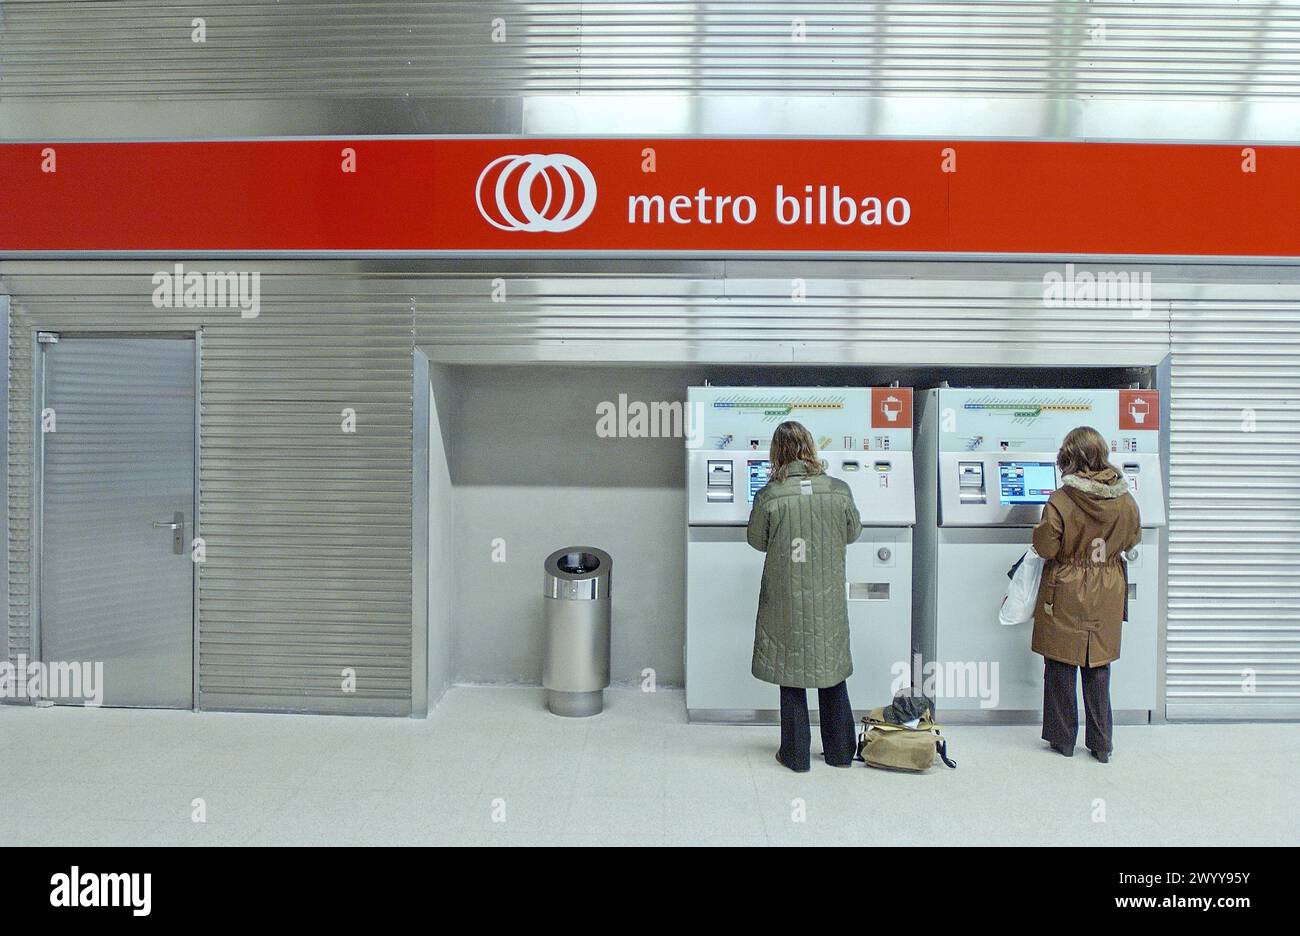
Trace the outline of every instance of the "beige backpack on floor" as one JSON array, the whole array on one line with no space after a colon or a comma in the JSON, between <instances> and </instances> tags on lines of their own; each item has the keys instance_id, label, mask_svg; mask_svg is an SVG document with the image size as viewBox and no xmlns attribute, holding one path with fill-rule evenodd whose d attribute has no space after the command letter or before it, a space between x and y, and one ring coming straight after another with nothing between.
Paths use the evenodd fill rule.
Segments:
<instances>
[{"instance_id":1,"label":"beige backpack on floor","mask_svg":"<svg viewBox=\"0 0 1300 936\"><path fill-rule=\"evenodd\" d=\"M954 768L958 765L948 757L946 742L938 726L927 712L921 715L915 727L885 721L883 707L870 711L862 720L864 727L859 737L857 757L871 767L921 773L931 767L937 754L947 767Z\"/></svg>"}]
</instances>

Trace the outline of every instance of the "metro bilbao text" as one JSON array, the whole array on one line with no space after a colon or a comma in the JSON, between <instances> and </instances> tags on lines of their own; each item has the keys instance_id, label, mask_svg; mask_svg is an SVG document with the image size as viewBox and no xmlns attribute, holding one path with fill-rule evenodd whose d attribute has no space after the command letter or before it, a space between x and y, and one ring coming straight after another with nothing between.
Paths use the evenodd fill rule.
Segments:
<instances>
[{"instance_id":1,"label":"metro bilbao text","mask_svg":"<svg viewBox=\"0 0 1300 936\"><path fill-rule=\"evenodd\" d=\"M905 197L897 196L886 198L873 195L859 198L842 192L838 185L805 185L801 193L788 193L782 185L777 185L771 207L774 218L780 225L905 226L911 218L911 204ZM758 217L758 201L751 195L732 195L712 194L702 185L694 195L680 194L670 196L638 194L628 196L628 224L752 224Z\"/></svg>"}]
</instances>

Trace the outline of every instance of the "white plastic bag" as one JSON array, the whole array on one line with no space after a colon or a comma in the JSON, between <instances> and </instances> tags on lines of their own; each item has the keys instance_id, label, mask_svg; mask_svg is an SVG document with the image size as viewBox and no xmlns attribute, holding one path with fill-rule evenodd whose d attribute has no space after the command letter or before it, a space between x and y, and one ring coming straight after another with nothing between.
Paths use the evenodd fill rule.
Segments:
<instances>
[{"instance_id":1,"label":"white plastic bag","mask_svg":"<svg viewBox=\"0 0 1300 936\"><path fill-rule=\"evenodd\" d=\"M999 620L1001 624L1010 626L1032 622L1044 561L1030 546L1008 584L1007 595L999 611Z\"/></svg>"}]
</instances>

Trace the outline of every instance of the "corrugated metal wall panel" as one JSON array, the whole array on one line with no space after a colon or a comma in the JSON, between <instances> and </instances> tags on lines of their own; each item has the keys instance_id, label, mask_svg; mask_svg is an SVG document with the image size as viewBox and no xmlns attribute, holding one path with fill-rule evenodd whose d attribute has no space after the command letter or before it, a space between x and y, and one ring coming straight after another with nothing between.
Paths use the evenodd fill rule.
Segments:
<instances>
[{"instance_id":1,"label":"corrugated metal wall panel","mask_svg":"<svg viewBox=\"0 0 1300 936\"><path fill-rule=\"evenodd\" d=\"M34 328L68 331L158 331L202 328L199 511L208 560L199 567L199 703L204 708L392 714L410 713L412 683L412 324L409 299L355 288L330 293L316 276L262 276L262 312L256 320L241 320L238 310L159 311L151 308L148 274L7 277L12 296L9 527L13 551L10 564L10 655L26 651L30 644L31 352ZM356 410L356 433L343 432L344 409ZM343 670L356 670L355 692L343 692Z\"/></svg>"},{"instance_id":2,"label":"corrugated metal wall panel","mask_svg":"<svg viewBox=\"0 0 1300 936\"><path fill-rule=\"evenodd\" d=\"M925 278L926 265L917 265L914 279L872 279L864 266L862 280L819 274L816 261L790 265L790 278L735 276L669 278L627 275L501 277L501 291L493 292L492 276L432 278L415 296L417 340L433 360L448 363L571 361L645 363L702 361L1033 365L1074 364L1149 365L1162 359L1168 348L1168 303L1155 302L1145 315L1126 309L1045 309L1041 273L1028 265L1012 279Z\"/></svg>"},{"instance_id":3,"label":"corrugated metal wall panel","mask_svg":"<svg viewBox=\"0 0 1300 936\"><path fill-rule=\"evenodd\" d=\"M31 617L32 493L34 466L32 448L32 428L33 414L32 389L34 350L32 334L10 323L9 334L7 486L8 586L8 658L15 661L19 654L27 654L31 646Z\"/></svg>"},{"instance_id":4,"label":"corrugated metal wall panel","mask_svg":"<svg viewBox=\"0 0 1300 936\"><path fill-rule=\"evenodd\" d=\"M5 440L6 450L0 461L0 491L5 499L8 513L8 482L9 470L7 441L8 435L9 378L8 371L9 300L7 295L0 295L0 348L3 352L4 374L0 382L0 437ZM7 525L0 537L0 608L3 612L0 616L0 656L7 654L9 625L9 562L10 550Z\"/></svg>"},{"instance_id":5,"label":"corrugated metal wall panel","mask_svg":"<svg viewBox=\"0 0 1300 936\"><path fill-rule=\"evenodd\" d=\"M34 315L59 327L156 328L204 326L204 439L201 505L211 529L209 563L202 571L205 677L223 690L204 699L234 708L249 690L268 691L260 674L280 671L319 710L344 659L369 659L375 680L362 686L378 709L409 705L410 485L410 350L413 337L441 362L835 362L1100 365L1157 364L1172 349L1167 708L1171 717L1296 715L1300 678L1300 435L1300 273L1288 266L1152 265L1154 296L1149 315L1119 310L1047 310L1034 299L1048 265L1028 263L745 261L566 261L559 277L553 260L530 261L268 262L262 322L250 325L228 313L174 314L140 307L140 281L118 271L146 264L44 262L0 265L4 286L17 297L11 359L9 482L11 651L27 640L30 485L30 341ZM370 400L369 439L335 436L334 414L352 398ZM804 280L809 302L792 308L788 288L796 275ZM1257 692L1246 697L1238 689L1245 668L1258 673ZM284 707L285 696L255 695L258 706ZM1254 432L1243 432L1243 410L1254 411ZM491 303L493 287L504 285L504 302Z\"/></svg>"},{"instance_id":6,"label":"corrugated metal wall panel","mask_svg":"<svg viewBox=\"0 0 1300 936\"><path fill-rule=\"evenodd\" d=\"M1259 718L1300 716L1300 459L1300 289L1293 285L1274 290L1280 301L1178 303L1172 310L1172 389L1166 709L1170 718Z\"/></svg>"},{"instance_id":7,"label":"corrugated metal wall panel","mask_svg":"<svg viewBox=\"0 0 1300 936\"><path fill-rule=\"evenodd\" d=\"M1210 2L1047 2L1040 0L923 3L719 0L712 2L422 2L418 0L370 0L366 2L209 0L200 7L157 0L7 0L0 44L0 96L56 99L128 96L432 96L495 97L524 94L813 94L1136 95L1183 98L1296 98L1300 81L1300 6L1292 2L1223 4ZM195 15L207 20L207 41L198 45L189 38ZM494 19L500 17L506 40L493 42Z\"/></svg>"}]
</instances>

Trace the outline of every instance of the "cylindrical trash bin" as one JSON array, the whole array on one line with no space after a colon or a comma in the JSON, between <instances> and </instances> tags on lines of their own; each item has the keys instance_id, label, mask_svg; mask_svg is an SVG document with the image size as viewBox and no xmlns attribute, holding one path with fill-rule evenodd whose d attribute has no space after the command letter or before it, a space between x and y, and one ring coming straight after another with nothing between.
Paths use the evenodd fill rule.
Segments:
<instances>
[{"instance_id":1,"label":"cylindrical trash bin","mask_svg":"<svg viewBox=\"0 0 1300 936\"><path fill-rule=\"evenodd\" d=\"M593 547L577 546L557 550L546 559L544 577L546 640L543 680L549 710L556 715L575 717L595 715L603 710L603 690L609 685L611 608L610 595L612 560L608 553Z\"/></svg>"}]
</instances>

